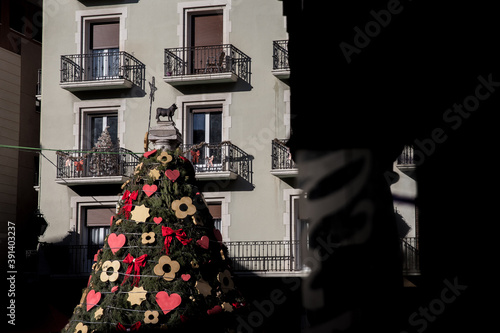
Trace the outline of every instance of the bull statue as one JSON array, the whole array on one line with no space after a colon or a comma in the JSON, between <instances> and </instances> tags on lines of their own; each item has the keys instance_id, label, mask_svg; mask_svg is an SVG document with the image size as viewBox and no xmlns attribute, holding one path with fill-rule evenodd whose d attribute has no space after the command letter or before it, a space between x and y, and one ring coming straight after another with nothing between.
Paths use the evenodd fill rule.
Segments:
<instances>
[{"instance_id":1,"label":"bull statue","mask_svg":"<svg viewBox=\"0 0 500 333\"><path fill-rule=\"evenodd\" d=\"M173 117L175 112L177 109L177 107L175 103L168 108L164 108L158 107L156 111L156 118L157 122L161 120L159 118L160 116L164 117L168 117L168 121L173 121L172 117Z\"/></svg>"}]
</instances>

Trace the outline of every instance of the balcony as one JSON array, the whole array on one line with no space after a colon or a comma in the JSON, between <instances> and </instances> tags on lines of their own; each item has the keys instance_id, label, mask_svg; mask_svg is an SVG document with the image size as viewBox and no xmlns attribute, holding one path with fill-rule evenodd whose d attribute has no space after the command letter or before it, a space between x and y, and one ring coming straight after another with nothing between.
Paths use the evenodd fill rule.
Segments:
<instances>
[{"instance_id":1,"label":"balcony","mask_svg":"<svg viewBox=\"0 0 500 333\"><path fill-rule=\"evenodd\" d=\"M57 151L57 174L56 183L63 184L70 186L83 185L112 184L121 184L132 176L139 159L139 157L127 149L121 148L112 151L95 149L91 151L82 151L78 150L68 151Z\"/></svg>"},{"instance_id":2,"label":"balcony","mask_svg":"<svg viewBox=\"0 0 500 333\"><path fill-rule=\"evenodd\" d=\"M121 51L114 52L68 55L61 56L61 69L60 86L65 89L71 91L93 90L114 89L127 89L136 86L144 90L145 86L145 65L128 53Z\"/></svg>"},{"instance_id":3,"label":"balcony","mask_svg":"<svg viewBox=\"0 0 500 333\"><path fill-rule=\"evenodd\" d=\"M419 251L418 238L414 237L407 237L401 239L401 249L403 257L403 275L408 276L420 275L419 255Z\"/></svg>"},{"instance_id":4,"label":"balcony","mask_svg":"<svg viewBox=\"0 0 500 333\"><path fill-rule=\"evenodd\" d=\"M301 253L301 245L299 241L281 240L283 241L239 241L225 242L231 262L233 271L240 274L251 273L261 275L279 275L306 274L309 269L304 264L304 257ZM39 250L39 256L43 256L52 275L71 276L87 276L91 273L94 255L102 246L94 245L59 245L42 243ZM402 238L401 247L403 255L403 276L415 276L420 275L418 245L418 238Z\"/></svg>"},{"instance_id":5,"label":"balcony","mask_svg":"<svg viewBox=\"0 0 500 333\"><path fill-rule=\"evenodd\" d=\"M288 59L288 40L278 40L273 42L273 68L272 72L278 79L285 80L289 79L290 73L290 69Z\"/></svg>"},{"instance_id":6,"label":"balcony","mask_svg":"<svg viewBox=\"0 0 500 333\"><path fill-rule=\"evenodd\" d=\"M286 145L286 140L274 139L272 142L272 163L271 174L272 174L280 178L297 177L298 170L293 160L289 149Z\"/></svg>"},{"instance_id":7,"label":"balcony","mask_svg":"<svg viewBox=\"0 0 500 333\"><path fill-rule=\"evenodd\" d=\"M238 81L239 79L250 84L251 68L251 58L229 43L221 45L203 46L173 48L165 49L164 58L164 81L174 86L179 85L187 85L213 83L229 83Z\"/></svg>"},{"instance_id":8,"label":"balcony","mask_svg":"<svg viewBox=\"0 0 500 333\"><path fill-rule=\"evenodd\" d=\"M416 178L416 166L414 158L414 150L412 146L405 146L400 156L398 157L396 165L399 170L404 173L410 177L414 179Z\"/></svg>"},{"instance_id":9,"label":"balcony","mask_svg":"<svg viewBox=\"0 0 500 333\"><path fill-rule=\"evenodd\" d=\"M191 144L183 145L183 156L191 161L195 169L196 175L196 179L201 180L235 180L239 176L251 183L251 157L238 147L227 141L218 144L211 144L203 142L195 145Z\"/></svg>"},{"instance_id":10,"label":"balcony","mask_svg":"<svg viewBox=\"0 0 500 333\"><path fill-rule=\"evenodd\" d=\"M236 272L251 272L259 274L270 274L297 273L302 272L307 269L302 262L300 254L300 241L234 241L225 243L228 249L228 253L232 263L233 270Z\"/></svg>"}]
</instances>

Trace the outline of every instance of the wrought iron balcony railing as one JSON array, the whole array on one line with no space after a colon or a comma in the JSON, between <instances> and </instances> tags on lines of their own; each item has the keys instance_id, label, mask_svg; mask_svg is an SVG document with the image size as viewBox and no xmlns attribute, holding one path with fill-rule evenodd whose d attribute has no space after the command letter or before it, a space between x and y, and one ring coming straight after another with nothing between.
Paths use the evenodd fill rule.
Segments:
<instances>
[{"instance_id":1,"label":"wrought iron balcony railing","mask_svg":"<svg viewBox=\"0 0 500 333\"><path fill-rule=\"evenodd\" d=\"M234 272L259 272L274 273L299 272L307 269L304 264L305 258L302 254L300 241L292 241L239 241L225 242ZM94 255L103 245L59 245L42 243L39 250L39 256L42 255L52 274L65 275L87 275L91 272ZM403 275L420 275L418 244L418 238L411 237L401 239L401 248L403 256Z\"/></svg>"},{"instance_id":2,"label":"wrought iron balcony railing","mask_svg":"<svg viewBox=\"0 0 500 333\"><path fill-rule=\"evenodd\" d=\"M183 156L191 161L195 169L196 174L203 176L203 174L212 173L230 172L241 177L251 183L251 159L249 155L241 149L228 141L225 141L218 144L212 144L203 142L199 144L187 144L183 145Z\"/></svg>"},{"instance_id":3,"label":"wrought iron balcony railing","mask_svg":"<svg viewBox=\"0 0 500 333\"><path fill-rule=\"evenodd\" d=\"M303 270L305 267L301 260L300 249L300 241L234 241L225 243L228 249L228 253L231 260L234 271L273 272L287 272Z\"/></svg>"},{"instance_id":4,"label":"wrought iron balcony railing","mask_svg":"<svg viewBox=\"0 0 500 333\"><path fill-rule=\"evenodd\" d=\"M107 80L111 80L122 79L128 81L132 84L139 87L144 90L145 86L145 65L133 56L123 51L112 51L108 52L102 52L89 54L61 55L61 75L60 80L61 84L88 82L99 82Z\"/></svg>"},{"instance_id":5,"label":"wrought iron balcony railing","mask_svg":"<svg viewBox=\"0 0 500 333\"><path fill-rule=\"evenodd\" d=\"M290 150L286 145L286 140L274 139L272 142L272 170L283 170L287 169L288 170L297 168L293 160L291 155Z\"/></svg>"},{"instance_id":6,"label":"wrought iron balcony railing","mask_svg":"<svg viewBox=\"0 0 500 333\"><path fill-rule=\"evenodd\" d=\"M407 237L401 239L401 249L403 257L403 275L420 275L420 266L419 249L418 238L414 237Z\"/></svg>"},{"instance_id":7,"label":"wrought iron balcony railing","mask_svg":"<svg viewBox=\"0 0 500 333\"><path fill-rule=\"evenodd\" d=\"M399 165L413 165L415 164L414 157L414 150L412 146L405 146L401 154L398 158L397 163Z\"/></svg>"},{"instance_id":8,"label":"wrought iron balcony railing","mask_svg":"<svg viewBox=\"0 0 500 333\"><path fill-rule=\"evenodd\" d=\"M139 160L139 157L127 149L121 148L111 150L103 150L95 149L91 151L82 151L78 150L68 151L57 151L57 179L69 179L89 177L99 177L122 176L129 177L132 175Z\"/></svg>"},{"instance_id":9,"label":"wrought iron balcony railing","mask_svg":"<svg viewBox=\"0 0 500 333\"><path fill-rule=\"evenodd\" d=\"M288 40L276 40L278 41L273 41L273 70L290 70L288 59Z\"/></svg>"},{"instance_id":10,"label":"wrought iron balcony railing","mask_svg":"<svg viewBox=\"0 0 500 333\"><path fill-rule=\"evenodd\" d=\"M172 48L165 49L164 58L164 74L165 80L172 81L172 79L180 77L206 75L207 76L223 76L223 74L232 74L244 81L250 84L251 66L251 58L234 46L230 44L224 44L222 45L200 46Z\"/></svg>"}]
</instances>

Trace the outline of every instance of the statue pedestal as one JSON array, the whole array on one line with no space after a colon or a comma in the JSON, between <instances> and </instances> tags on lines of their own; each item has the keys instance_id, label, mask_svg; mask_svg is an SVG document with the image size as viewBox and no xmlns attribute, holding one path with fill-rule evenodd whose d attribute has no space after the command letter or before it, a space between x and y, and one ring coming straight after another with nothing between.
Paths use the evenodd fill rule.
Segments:
<instances>
[{"instance_id":1,"label":"statue pedestal","mask_svg":"<svg viewBox=\"0 0 500 333\"><path fill-rule=\"evenodd\" d=\"M172 121L158 121L156 126L152 127L149 132L149 141L153 144L154 148L160 150L160 149L167 150L171 151L177 149L182 142L182 137L179 131L175 126L175 123Z\"/></svg>"}]
</instances>

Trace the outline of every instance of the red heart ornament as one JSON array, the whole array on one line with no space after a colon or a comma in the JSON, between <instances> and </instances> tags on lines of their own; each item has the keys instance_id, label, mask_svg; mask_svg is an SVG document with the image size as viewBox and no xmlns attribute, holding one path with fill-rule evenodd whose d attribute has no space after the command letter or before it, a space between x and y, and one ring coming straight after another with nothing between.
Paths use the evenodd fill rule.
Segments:
<instances>
[{"instance_id":1,"label":"red heart ornament","mask_svg":"<svg viewBox=\"0 0 500 333\"><path fill-rule=\"evenodd\" d=\"M222 312L222 307L219 305L214 306L212 309L207 310L207 314L210 315L212 315Z\"/></svg>"},{"instance_id":2,"label":"red heart ornament","mask_svg":"<svg viewBox=\"0 0 500 333\"><path fill-rule=\"evenodd\" d=\"M149 197L157 191L157 186L155 185L147 185L147 184L142 187L144 188L142 188L146 195Z\"/></svg>"},{"instance_id":3,"label":"red heart ornament","mask_svg":"<svg viewBox=\"0 0 500 333\"><path fill-rule=\"evenodd\" d=\"M183 274L182 273L181 278L183 281L188 281L191 277L191 275L189 274Z\"/></svg>"},{"instance_id":4,"label":"red heart ornament","mask_svg":"<svg viewBox=\"0 0 500 333\"><path fill-rule=\"evenodd\" d=\"M97 305L101 298L101 293L99 292L95 292L95 290L91 290L87 295L86 300L87 305L86 306L88 311L93 307L96 305Z\"/></svg>"},{"instance_id":5,"label":"red heart ornament","mask_svg":"<svg viewBox=\"0 0 500 333\"><path fill-rule=\"evenodd\" d=\"M161 223L162 221L162 217L154 217L153 220L157 225Z\"/></svg>"},{"instance_id":6,"label":"red heart ornament","mask_svg":"<svg viewBox=\"0 0 500 333\"><path fill-rule=\"evenodd\" d=\"M209 247L209 238L206 236L202 236L200 240L197 240L197 245L205 249L208 249Z\"/></svg>"},{"instance_id":7,"label":"red heart ornament","mask_svg":"<svg viewBox=\"0 0 500 333\"><path fill-rule=\"evenodd\" d=\"M165 174L169 180L170 179L173 183L180 175L180 172L177 170L166 169Z\"/></svg>"},{"instance_id":8,"label":"red heart ornament","mask_svg":"<svg viewBox=\"0 0 500 333\"><path fill-rule=\"evenodd\" d=\"M151 151L149 151L143 154L144 159L145 158L149 158L148 157L157 152L157 150L155 149Z\"/></svg>"},{"instance_id":9,"label":"red heart ornament","mask_svg":"<svg viewBox=\"0 0 500 333\"><path fill-rule=\"evenodd\" d=\"M117 251L119 251L126 241L126 239L125 235L121 234L110 233L108 237L108 244L113 254L116 254Z\"/></svg>"},{"instance_id":10,"label":"red heart ornament","mask_svg":"<svg viewBox=\"0 0 500 333\"><path fill-rule=\"evenodd\" d=\"M156 294L156 301L162 310L164 314L166 314L173 310L180 305L182 300L180 295L173 292L170 296L167 292L163 291L161 291Z\"/></svg>"}]
</instances>

